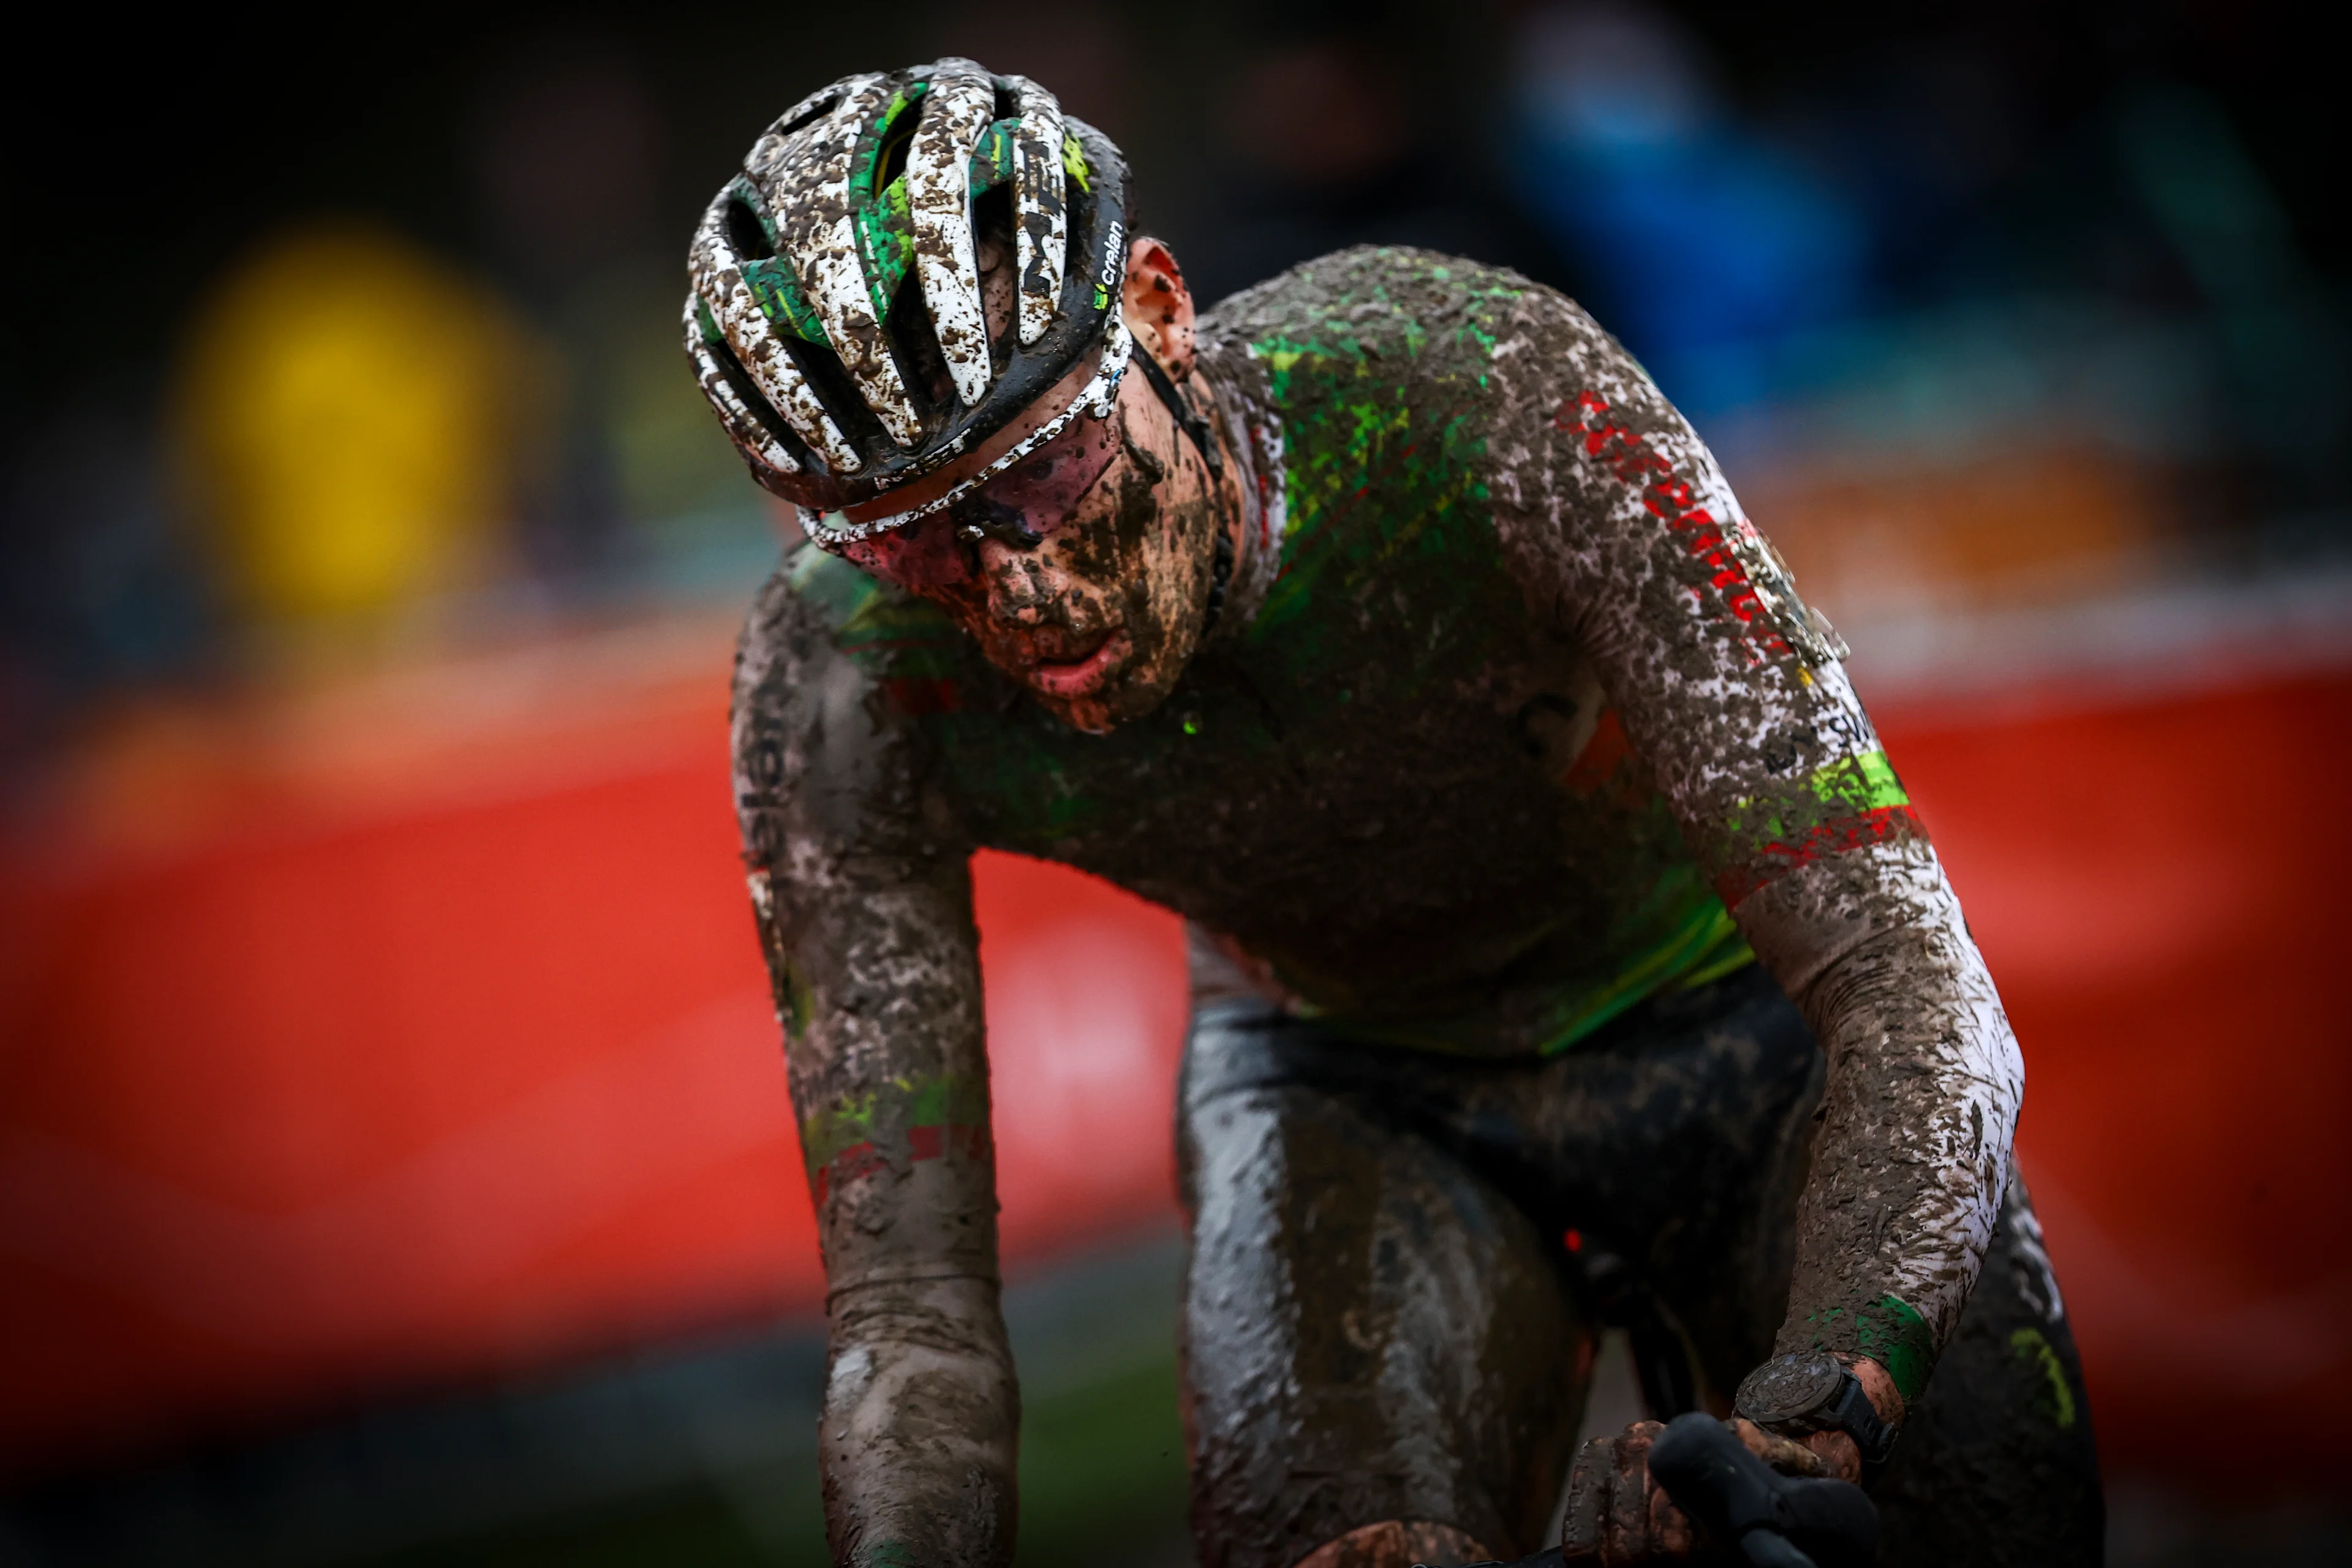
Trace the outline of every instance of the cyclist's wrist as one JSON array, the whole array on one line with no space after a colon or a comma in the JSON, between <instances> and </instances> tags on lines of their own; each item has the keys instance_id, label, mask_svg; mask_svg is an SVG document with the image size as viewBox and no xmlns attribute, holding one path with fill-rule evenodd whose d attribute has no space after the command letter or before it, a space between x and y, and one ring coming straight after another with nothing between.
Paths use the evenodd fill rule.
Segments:
<instances>
[{"instance_id":1,"label":"cyclist's wrist","mask_svg":"<svg viewBox=\"0 0 2352 1568\"><path fill-rule=\"evenodd\" d=\"M1885 1368L1867 1356L1816 1350L1778 1356L1757 1368L1741 1383L1736 1400L1738 1414L1764 1431L1797 1440L1822 1458L1834 1472L1853 1480L1873 1474L1888 1458L1903 1417L1905 1403Z\"/></svg>"},{"instance_id":2,"label":"cyclist's wrist","mask_svg":"<svg viewBox=\"0 0 2352 1568\"><path fill-rule=\"evenodd\" d=\"M1880 1363L1870 1357L1841 1352L1837 1357L1853 1372L1880 1420L1891 1429L1899 1430L1907 1412L1907 1404L1897 1388L1891 1373Z\"/></svg>"}]
</instances>

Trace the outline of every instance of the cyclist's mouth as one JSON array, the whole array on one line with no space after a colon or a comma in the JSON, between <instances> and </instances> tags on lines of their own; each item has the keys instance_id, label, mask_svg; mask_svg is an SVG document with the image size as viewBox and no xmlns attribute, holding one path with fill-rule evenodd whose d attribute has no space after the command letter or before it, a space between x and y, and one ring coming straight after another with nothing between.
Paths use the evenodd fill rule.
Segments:
<instances>
[{"instance_id":1,"label":"cyclist's mouth","mask_svg":"<svg viewBox=\"0 0 2352 1568\"><path fill-rule=\"evenodd\" d=\"M1086 697L1098 689L1124 658L1131 644L1123 631L1114 627L1091 641L1055 649L1066 657L1038 659L1028 668L1028 683L1045 695L1065 699Z\"/></svg>"}]
</instances>

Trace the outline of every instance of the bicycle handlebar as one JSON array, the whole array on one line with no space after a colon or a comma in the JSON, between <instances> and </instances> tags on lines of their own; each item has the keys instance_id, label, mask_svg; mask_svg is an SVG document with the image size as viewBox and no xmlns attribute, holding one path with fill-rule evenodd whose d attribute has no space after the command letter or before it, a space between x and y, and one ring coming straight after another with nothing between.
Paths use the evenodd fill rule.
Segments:
<instances>
[{"instance_id":1,"label":"bicycle handlebar","mask_svg":"<svg viewBox=\"0 0 2352 1568\"><path fill-rule=\"evenodd\" d=\"M1861 1488L1841 1480L1785 1477L1774 1471L1747 1447L1722 1421L1694 1412L1669 1422L1649 1449L1649 1470L1674 1503L1714 1537L1758 1568L1867 1568L1875 1557L1876 1510Z\"/></svg>"}]
</instances>

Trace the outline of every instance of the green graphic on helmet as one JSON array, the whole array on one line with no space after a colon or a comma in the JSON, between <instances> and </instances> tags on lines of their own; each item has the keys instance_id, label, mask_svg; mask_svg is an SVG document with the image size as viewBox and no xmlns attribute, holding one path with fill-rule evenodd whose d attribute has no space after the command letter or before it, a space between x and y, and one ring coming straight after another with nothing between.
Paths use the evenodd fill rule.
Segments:
<instances>
[{"instance_id":1,"label":"green graphic on helmet","mask_svg":"<svg viewBox=\"0 0 2352 1568\"><path fill-rule=\"evenodd\" d=\"M763 314L779 330L814 344L826 344L824 329L789 261L776 253L776 229L751 183L740 177L728 187L736 205L730 209L730 219L740 229L748 222L751 231L738 237L743 280ZM708 330L704 341L714 343L724 341L704 305L697 303ZM755 244L772 254L760 255L749 242L756 237Z\"/></svg>"},{"instance_id":2,"label":"green graphic on helmet","mask_svg":"<svg viewBox=\"0 0 2352 1568\"><path fill-rule=\"evenodd\" d=\"M969 192L973 199L1012 180L1013 174L1013 140L1017 121L1000 120L992 122L974 149L970 165Z\"/></svg>"},{"instance_id":3,"label":"green graphic on helmet","mask_svg":"<svg viewBox=\"0 0 2352 1568\"><path fill-rule=\"evenodd\" d=\"M917 124L914 110L928 91L928 83L918 80L894 96L851 180L852 205L866 276L877 321L886 320L914 258L915 239L904 169L908 146Z\"/></svg>"}]
</instances>

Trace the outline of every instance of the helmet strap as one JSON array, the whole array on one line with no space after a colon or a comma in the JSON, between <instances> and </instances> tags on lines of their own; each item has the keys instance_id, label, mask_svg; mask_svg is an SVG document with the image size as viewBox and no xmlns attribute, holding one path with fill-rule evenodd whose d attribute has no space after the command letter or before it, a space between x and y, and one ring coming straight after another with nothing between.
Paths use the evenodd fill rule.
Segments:
<instances>
[{"instance_id":1,"label":"helmet strap","mask_svg":"<svg viewBox=\"0 0 2352 1568\"><path fill-rule=\"evenodd\" d=\"M1139 344L1134 361L1177 424L1199 451L1215 487L1223 476L1222 455L1205 419L1193 409L1146 346ZM1236 561L1232 531L1222 517L1215 527L1212 577L1199 640L1204 641L1217 624Z\"/></svg>"},{"instance_id":2,"label":"helmet strap","mask_svg":"<svg viewBox=\"0 0 2352 1568\"><path fill-rule=\"evenodd\" d=\"M1192 408L1147 347L1133 360L1178 424L1198 449L1211 475L1221 479L1223 474L1222 458L1205 420Z\"/></svg>"}]
</instances>

